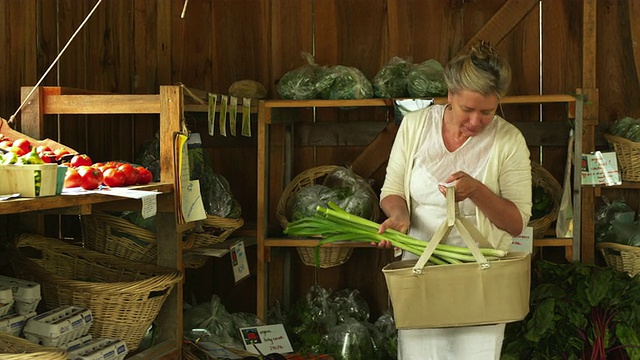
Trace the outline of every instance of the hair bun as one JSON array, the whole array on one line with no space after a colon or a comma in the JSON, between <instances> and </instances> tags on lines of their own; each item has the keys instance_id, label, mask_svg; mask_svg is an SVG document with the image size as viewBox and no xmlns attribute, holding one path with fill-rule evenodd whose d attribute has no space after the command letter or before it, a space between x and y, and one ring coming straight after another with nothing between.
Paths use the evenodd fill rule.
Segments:
<instances>
[{"instance_id":1,"label":"hair bun","mask_svg":"<svg viewBox=\"0 0 640 360\"><path fill-rule=\"evenodd\" d=\"M472 56L476 56L480 58L485 58L491 56L498 56L497 50L493 47L489 41L481 40L476 44L472 46L470 52Z\"/></svg>"}]
</instances>

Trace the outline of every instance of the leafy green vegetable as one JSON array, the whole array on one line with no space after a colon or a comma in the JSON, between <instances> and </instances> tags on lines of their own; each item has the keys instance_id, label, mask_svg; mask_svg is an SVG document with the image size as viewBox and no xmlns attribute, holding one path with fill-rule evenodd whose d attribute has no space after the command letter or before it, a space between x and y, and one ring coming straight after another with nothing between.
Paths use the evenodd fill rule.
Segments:
<instances>
[{"instance_id":1,"label":"leafy green vegetable","mask_svg":"<svg viewBox=\"0 0 640 360\"><path fill-rule=\"evenodd\" d=\"M424 97L443 96L447 94L447 86L444 77L444 68L436 59L430 59L412 68L408 75L408 91L410 96L415 97Z\"/></svg>"},{"instance_id":2,"label":"leafy green vegetable","mask_svg":"<svg viewBox=\"0 0 640 360\"><path fill-rule=\"evenodd\" d=\"M316 87L317 82L327 71L326 67L317 65L312 55L302 51L301 56L306 60L306 64L297 68L290 70L281 77L277 84L277 91L281 98L299 100L317 98L318 91Z\"/></svg>"},{"instance_id":3,"label":"leafy green vegetable","mask_svg":"<svg viewBox=\"0 0 640 360\"><path fill-rule=\"evenodd\" d=\"M631 278L625 273L610 268L576 262L571 264L560 264L544 261L538 261L535 268L530 301L530 313L523 321L507 324L502 352L502 359L627 359L638 359L638 349L640 341L637 335L640 331L640 307L635 299L640 299L640 283L637 278Z\"/></svg>"},{"instance_id":4,"label":"leafy green vegetable","mask_svg":"<svg viewBox=\"0 0 640 360\"><path fill-rule=\"evenodd\" d=\"M364 99L373 97L373 87L369 79L358 68L338 65L329 69L318 81L315 88L323 99Z\"/></svg>"},{"instance_id":5,"label":"leafy green vegetable","mask_svg":"<svg viewBox=\"0 0 640 360\"><path fill-rule=\"evenodd\" d=\"M408 90L408 75L413 66L411 62L398 57L393 57L387 64L382 67L373 79L374 96L382 98L392 98L407 97L409 93Z\"/></svg>"}]
</instances>

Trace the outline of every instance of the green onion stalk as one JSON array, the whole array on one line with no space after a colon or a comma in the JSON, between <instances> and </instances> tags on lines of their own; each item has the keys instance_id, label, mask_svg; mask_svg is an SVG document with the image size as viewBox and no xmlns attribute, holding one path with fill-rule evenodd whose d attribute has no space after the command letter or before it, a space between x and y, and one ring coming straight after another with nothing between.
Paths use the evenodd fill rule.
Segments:
<instances>
[{"instance_id":1,"label":"green onion stalk","mask_svg":"<svg viewBox=\"0 0 640 360\"><path fill-rule=\"evenodd\" d=\"M383 240L387 240L395 247L419 256L424 252L429 242L417 239L394 229L387 229L379 235L379 224L375 222L349 213L342 209L334 203L330 202L327 207L317 206L315 216L303 218L290 223L284 231L284 234L303 237L319 235L323 237L319 242L318 247L328 243L347 241L378 243ZM476 261L468 248L464 247L442 244L438 244L429 260L436 265L445 264L454 264ZM480 248L480 252L490 261L497 260L505 256L506 252L502 250L486 248Z\"/></svg>"}]
</instances>

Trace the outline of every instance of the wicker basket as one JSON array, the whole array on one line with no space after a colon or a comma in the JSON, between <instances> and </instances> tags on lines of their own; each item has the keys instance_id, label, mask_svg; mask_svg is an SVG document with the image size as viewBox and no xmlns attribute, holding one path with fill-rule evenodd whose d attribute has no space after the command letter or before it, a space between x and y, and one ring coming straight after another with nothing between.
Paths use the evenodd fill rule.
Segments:
<instances>
[{"instance_id":1,"label":"wicker basket","mask_svg":"<svg viewBox=\"0 0 640 360\"><path fill-rule=\"evenodd\" d=\"M81 219L83 231L84 246L89 249L131 260L151 263L155 263L157 254L156 241L156 233L140 227L123 218L105 213L96 212L90 215L83 215ZM242 218L230 219L208 214L206 219L201 222L205 232L194 232L188 236L183 244L183 250L195 247L203 247L225 241L233 232L242 226L244 222ZM205 255L185 255L183 259L185 268L197 268L203 266L209 258Z\"/></svg>"},{"instance_id":2,"label":"wicker basket","mask_svg":"<svg viewBox=\"0 0 640 360\"><path fill-rule=\"evenodd\" d=\"M629 276L633 277L640 272L640 247L631 246L608 242L598 243L597 246L604 258L607 265L608 266L622 272L626 272Z\"/></svg>"},{"instance_id":3,"label":"wicker basket","mask_svg":"<svg viewBox=\"0 0 640 360\"><path fill-rule=\"evenodd\" d=\"M532 186L538 186L543 188L550 197L552 202L552 210L546 215L537 219L529 221L528 226L533 227L533 239L543 238L546 232L552 223L557 220L560 204L562 197L562 188L558 181L542 166L532 161Z\"/></svg>"},{"instance_id":4,"label":"wicker basket","mask_svg":"<svg viewBox=\"0 0 640 360\"><path fill-rule=\"evenodd\" d=\"M64 305L82 306L91 309L94 320L89 332L95 337L99 338L103 337L116 338L124 341L130 351L136 350L140 342L155 319L171 290L182 278L181 272L152 264L137 262L71 245L59 240L31 234L23 234L16 241L16 250L11 260L15 271L20 277L41 283L44 302L49 309ZM26 254L33 255L34 250L40 255L29 259Z\"/></svg>"},{"instance_id":5,"label":"wicker basket","mask_svg":"<svg viewBox=\"0 0 640 360\"><path fill-rule=\"evenodd\" d=\"M287 227L289 222L286 216L286 209L289 199L304 187L322 183L323 179L339 167L334 165L325 165L307 169L299 174L287 185L282 194L277 205L276 216L280 223L283 229ZM297 251L301 260L305 265L312 266L318 266L322 268L327 268L342 265L349 259L353 251L352 247L322 247L317 249L318 257L316 260L316 248L312 247L298 247ZM370 219L376 222L380 214L380 209L376 201ZM372 188L368 186L368 189L375 198L377 198Z\"/></svg>"},{"instance_id":6,"label":"wicker basket","mask_svg":"<svg viewBox=\"0 0 640 360\"><path fill-rule=\"evenodd\" d=\"M627 181L636 182L640 181L640 142L636 142L625 138L605 133L604 136L608 142L612 145L616 154L621 175L623 181Z\"/></svg>"},{"instance_id":7,"label":"wicker basket","mask_svg":"<svg viewBox=\"0 0 640 360\"><path fill-rule=\"evenodd\" d=\"M34 343L25 339L14 336L8 333L2 332L0 330L0 360L67 360L67 354L65 350L53 347L45 347Z\"/></svg>"}]
</instances>

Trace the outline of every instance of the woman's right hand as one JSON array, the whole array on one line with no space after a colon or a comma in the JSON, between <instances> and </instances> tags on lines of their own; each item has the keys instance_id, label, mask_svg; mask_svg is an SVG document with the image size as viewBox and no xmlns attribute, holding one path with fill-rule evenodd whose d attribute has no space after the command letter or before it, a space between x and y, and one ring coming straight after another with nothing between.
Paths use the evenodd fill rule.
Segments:
<instances>
[{"instance_id":1,"label":"woman's right hand","mask_svg":"<svg viewBox=\"0 0 640 360\"><path fill-rule=\"evenodd\" d=\"M387 218L384 222L380 224L378 234L382 234L388 229L394 229L403 233L407 233L409 226L409 219L404 219L404 217L399 216L395 217L391 217ZM387 240L382 240L377 243L373 243L371 244L382 248L391 248L392 246L391 242Z\"/></svg>"}]
</instances>

